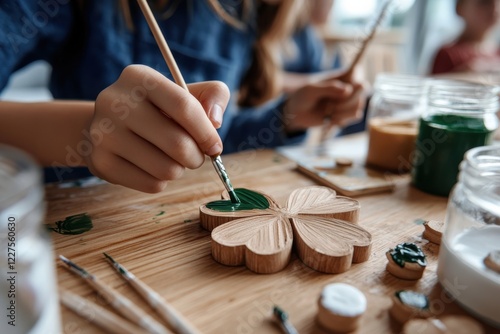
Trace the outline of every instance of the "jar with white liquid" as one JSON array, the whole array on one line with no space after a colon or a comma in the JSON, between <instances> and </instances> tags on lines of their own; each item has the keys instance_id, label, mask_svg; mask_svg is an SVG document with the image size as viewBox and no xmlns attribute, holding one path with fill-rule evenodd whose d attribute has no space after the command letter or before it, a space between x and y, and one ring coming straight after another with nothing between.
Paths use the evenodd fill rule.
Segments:
<instances>
[{"instance_id":1,"label":"jar with white liquid","mask_svg":"<svg viewBox=\"0 0 500 334\"><path fill-rule=\"evenodd\" d=\"M62 332L61 327L54 259L50 240L47 230L43 225L44 215L43 189L40 170L33 160L19 150L6 146L0 145L0 333L5 334L18 333L39 334L57 334Z\"/></svg>"},{"instance_id":2,"label":"jar with white liquid","mask_svg":"<svg viewBox=\"0 0 500 334\"><path fill-rule=\"evenodd\" d=\"M439 281L446 291L460 304L466 309L494 326L500 328L500 268L495 268L495 262L492 256L495 251L500 251L500 146L484 146L472 149L467 152L460 166L459 180L452 191L448 205L444 232L439 255L438 268Z\"/></svg>"}]
</instances>

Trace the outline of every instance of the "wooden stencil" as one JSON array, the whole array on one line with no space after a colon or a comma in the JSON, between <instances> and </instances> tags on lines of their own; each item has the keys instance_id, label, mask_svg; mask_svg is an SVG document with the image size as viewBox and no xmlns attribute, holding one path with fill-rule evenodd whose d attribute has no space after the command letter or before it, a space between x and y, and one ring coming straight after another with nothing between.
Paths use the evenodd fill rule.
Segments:
<instances>
[{"instance_id":1,"label":"wooden stencil","mask_svg":"<svg viewBox=\"0 0 500 334\"><path fill-rule=\"evenodd\" d=\"M225 265L234 266L246 265L249 269L257 273L273 273L282 270L289 262L293 243L298 257L308 266L323 273L340 273L348 270L352 263L364 262L369 258L371 243L371 234L357 225L360 204L354 199L339 196L331 189L319 186L312 186L297 189L289 196L286 207L282 208L269 196L262 194L269 202L269 208L264 210L246 210L226 212L211 210L206 205L200 206L200 220L203 227L212 232L212 255L215 260Z\"/></svg>"}]
</instances>

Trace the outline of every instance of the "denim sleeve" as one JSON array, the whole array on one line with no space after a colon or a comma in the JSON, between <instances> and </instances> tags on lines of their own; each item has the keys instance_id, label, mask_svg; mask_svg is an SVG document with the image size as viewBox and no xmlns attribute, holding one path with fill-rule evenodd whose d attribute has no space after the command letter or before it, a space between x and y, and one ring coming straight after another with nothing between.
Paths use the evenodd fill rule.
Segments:
<instances>
[{"instance_id":1,"label":"denim sleeve","mask_svg":"<svg viewBox=\"0 0 500 334\"><path fill-rule=\"evenodd\" d=\"M67 0L8 0L0 2L0 90L5 87L12 73L35 60L45 60L50 61L51 57L58 51L60 46L67 38L72 30L73 12L73 1Z\"/></svg>"},{"instance_id":2,"label":"denim sleeve","mask_svg":"<svg viewBox=\"0 0 500 334\"><path fill-rule=\"evenodd\" d=\"M305 137L305 131L296 133L292 135L287 135L284 131L284 116L283 112L284 98L280 98L259 108L249 108L241 110L230 119L229 128L223 137L224 151L225 154L246 150L268 148L274 148L279 146L296 144L301 142Z\"/></svg>"},{"instance_id":3,"label":"denim sleeve","mask_svg":"<svg viewBox=\"0 0 500 334\"><path fill-rule=\"evenodd\" d=\"M299 73L311 73L321 71L323 68L323 59L325 51L324 43L318 35L312 26L306 26L306 27L297 32L293 37L293 41L296 47L296 53L290 58L285 58L284 67L287 71Z\"/></svg>"}]
</instances>

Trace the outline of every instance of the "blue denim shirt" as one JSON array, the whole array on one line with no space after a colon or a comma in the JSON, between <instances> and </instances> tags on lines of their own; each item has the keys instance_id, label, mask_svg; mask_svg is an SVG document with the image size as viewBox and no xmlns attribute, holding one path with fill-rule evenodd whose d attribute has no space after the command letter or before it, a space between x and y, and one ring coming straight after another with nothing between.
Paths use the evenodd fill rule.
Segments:
<instances>
[{"instance_id":1,"label":"blue denim shirt","mask_svg":"<svg viewBox=\"0 0 500 334\"><path fill-rule=\"evenodd\" d=\"M134 30L128 30L117 0L86 0L82 9L72 0L8 0L0 2L0 90L4 87L13 72L36 60L46 60L53 68L50 83L50 89L55 99L70 99L95 100L99 92L114 82L126 66L132 64L145 64L172 78L170 73L142 14L135 2L130 2ZM179 5L172 16L158 22L187 83L210 80L225 81L232 93L237 92L241 80L250 65L252 45L256 37L251 22L245 30L236 29L224 22L205 1L199 0L179 1ZM224 153L263 147L274 147L292 142L301 138L287 139L281 128L281 104L277 101L250 112L239 112L232 100L225 113L223 125L219 131L224 144ZM310 27L297 34L295 40L301 51L298 58L289 62L290 68L299 72L311 72L319 70L321 65L322 46ZM230 6L240 2L222 1L223 5Z\"/></svg>"}]
</instances>

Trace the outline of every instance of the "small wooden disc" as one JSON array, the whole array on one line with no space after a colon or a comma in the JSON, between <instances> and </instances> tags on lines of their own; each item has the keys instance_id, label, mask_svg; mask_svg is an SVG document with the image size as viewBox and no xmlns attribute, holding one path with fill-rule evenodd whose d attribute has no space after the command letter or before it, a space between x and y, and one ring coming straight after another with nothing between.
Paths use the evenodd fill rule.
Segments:
<instances>
[{"instance_id":1,"label":"small wooden disc","mask_svg":"<svg viewBox=\"0 0 500 334\"><path fill-rule=\"evenodd\" d=\"M412 319L406 323L403 329L403 334L423 334L421 333L430 334L480 334L484 333L483 327L476 321L470 317L466 316L451 315L449 316L445 316L441 318L417 319Z\"/></svg>"},{"instance_id":2,"label":"small wooden disc","mask_svg":"<svg viewBox=\"0 0 500 334\"><path fill-rule=\"evenodd\" d=\"M339 167L349 167L353 165L353 161L351 159L345 158L336 158L335 161L336 166Z\"/></svg>"},{"instance_id":3,"label":"small wooden disc","mask_svg":"<svg viewBox=\"0 0 500 334\"><path fill-rule=\"evenodd\" d=\"M407 280L417 280L421 278L426 267L425 266L421 266L417 263L410 263L406 262L403 267L399 266L393 259L389 250L386 254L388 261L386 268L386 270L396 277Z\"/></svg>"},{"instance_id":4,"label":"small wooden disc","mask_svg":"<svg viewBox=\"0 0 500 334\"><path fill-rule=\"evenodd\" d=\"M351 332L357 329L360 317L366 311L367 303L366 298L362 292L356 288L348 284L342 283L333 283L324 287L321 295L318 301L318 308L317 321L322 327L330 331L339 332Z\"/></svg>"},{"instance_id":5,"label":"small wooden disc","mask_svg":"<svg viewBox=\"0 0 500 334\"><path fill-rule=\"evenodd\" d=\"M425 231L424 229L423 237L431 242L439 245L441 244L441 240L444 227L444 222L435 220L425 221L424 225Z\"/></svg>"},{"instance_id":6,"label":"small wooden disc","mask_svg":"<svg viewBox=\"0 0 500 334\"><path fill-rule=\"evenodd\" d=\"M390 315L397 321L402 324L413 318L417 318L424 319L433 316L429 309L424 309L420 308L407 304L403 303L400 298L394 293L391 298L393 303L389 311ZM417 292L409 291L402 291L406 293L411 293L427 298L426 296L421 294Z\"/></svg>"},{"instance_id":7,"label":"small wooden disc","mask_svg":"<svg viewBox=\"0 0 500 334\"><path fill-rule=\"evenodd\" d=\"M500 250L497 250L490 252L486 258L485 256L484 263L489 269L490 269L498 273L500 273Z\"/></svg>"}]
</instances>

